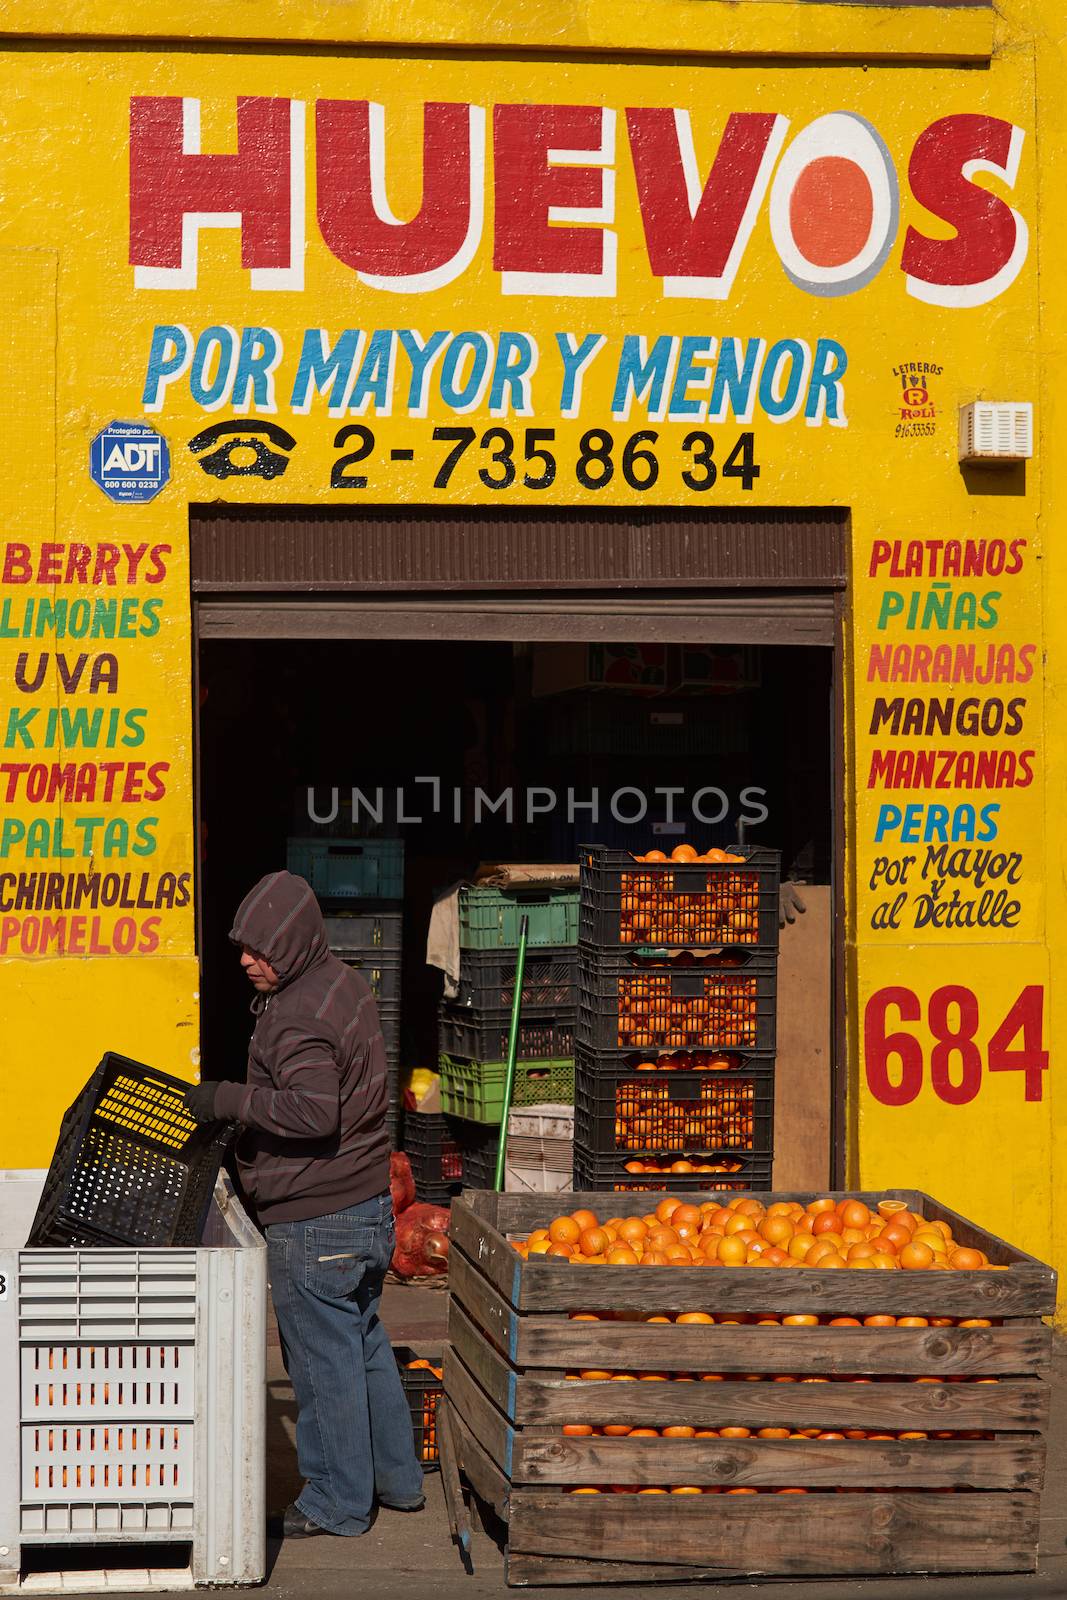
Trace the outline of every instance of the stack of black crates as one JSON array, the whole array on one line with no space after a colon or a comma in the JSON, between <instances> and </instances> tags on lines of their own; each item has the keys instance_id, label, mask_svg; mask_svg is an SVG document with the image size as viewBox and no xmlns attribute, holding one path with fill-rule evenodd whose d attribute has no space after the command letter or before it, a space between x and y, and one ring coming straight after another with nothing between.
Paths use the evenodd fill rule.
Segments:
<instances>
[{"instance_id":1,"label":"stack of black crates","mask_svg":"<svg viewBox=\"0 0 1067 1600\"><path fill-rule=\"evenodd\" d=\"M405 1120L405 1142L420 1199L443 1200L465 1188L492 1188L500 1136L521 917L529 922L512 1104L515 1109L550 1103L573 1105L576 1002L578 896L574 888L515 890L469 885L459 892L460 973L458 994L440 1005L438 1018L441 1115L411 1114Z\"/></svg>"},{"instance_id":2,"label":"stack of black crates","mask_svg":"<svg viewBox=\"0 0 1067 1600\"><path fill-rule=\"evenodd\" d=\"M575 1071L575 1190L686 1192L771 1188L780 860L778 852L750 845L711 851L691 859L641 860L625 851L583 845L581 852L578 1000Z\"/></svg>"},{"instance_id":3,"label":"stack of black crates","mask_svg":"<svg viewBox=\"0 0 1067 1600\"><path fill-rule=\"evenodd\" d=\"M360 972L368 983L377 1002L388 1061L389 1077L389 1130L395 1144L399 1131L400 1093L400 1014L404 873L403 840L393 839L289 838L286 857L289 870L304 876L314 889L324 913L331 953Z\"/></svg>"}]
</instances>

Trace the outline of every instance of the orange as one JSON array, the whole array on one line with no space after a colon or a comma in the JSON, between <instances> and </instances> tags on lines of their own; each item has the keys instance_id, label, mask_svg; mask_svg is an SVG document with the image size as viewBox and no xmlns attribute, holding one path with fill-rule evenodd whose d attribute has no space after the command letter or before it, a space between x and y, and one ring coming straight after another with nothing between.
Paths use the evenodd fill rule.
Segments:
<instances>
[{"instance_id":1,"label":"orange","mask_svg":"<svg viewBox=\"0 0 1067 1600\"><path fill-rule=\"evenodd\" d=\"M671 1494L680 1495L691 1495L695 1494L699 1495L703 1492L701 1488L693 1486L680 1486L671 1489Z\"/></svg>"},{"instance_id":2,"label":"orange","mask_svg":"<svg viewBox=\"0 0 1067 1600\"><path fill-rule=\"evenodd\" d=\"M682 1202L675 1198L668 1198L659 1202L655 1210L655 1220L664 1226L669 1224L674 1212Z\"/></svg>"},{"instance_id":3,"label":"orange","mask_svg":"<svg viewBox=\"0 0 1067 1600\"><path fill-rule=\"evenodd\" d=\"M957 1247L949 1253L949 1265L953 1268L959 1270L974 1270L987 1265L987 1258L983 1252L967 1247Z\"/></svg>"},{"instance_id":4,"label":"orange","mask_svg":"<svg viewBox=\"0 0 1067 1600\"><path fill-rule=\"evenodd\" d=\"M603 1434L607 1437L624 1437L629 1435L632 1430L630 1425L620 1424L614 1424L610 1425L605 1425L602 1430Z\"/></svg>"},{"instance_id":5,"label":"orange","mask_svg":"<svg viewBox=\"0 0 1067 1600\"><path fill-rule=\"evenodd\" d=\"M776 1427L765 1427L758 1430L756 1437L763 1439L787 1439L790 1431L786 1428Z\"/></svg>"},{"instance_id":6,"label":"orange","mask_svg":"<svg viewBox=\"0 0 1067 1600\"><path fill-rule=\"evenodd\" d=\"M906 1316L898 1319L897 1326L904 1328L908 1327L912 1328L929 1327L929 1322L927 1318L919 1316Z\"/></svg>"},{"instance_id":7,"label":"orange","mask_svg":"<svg viewBox=\"0 0 1067 1600\"><path fill-rule=\"evenodd\" d=\"M578 1226L580 1232L598 1226L598 1219L595 1213L586 1209L580 1209L570 1214L571 1218Z\"/></svg>"},{"instance_id":8,"label":"orange","mask_svg":"<svg viewBox=\"0 0 1067 1600\"><path fill-rule=\"evenodd\" d=\"M583 1228L575 1218L567 1216L562 1216L553 1220L549 1227L549 1237L554 1244L574 1245L578 1242Z\"/></svg>"},{"instance_id":9,"label":"orange","mask_svg":"<svg viewBox=\"0 0 1067 1600\"><path fill-rule=\"evenodd\" d=\"M825 1232L834 1232L839 1238L841 1222L836 1210L823 1212L815 1217L812 1231L816 1237Z\"/></svg>"},{"instance_id":10,"label":"orange","mask_svg":"<svg viewBox=\"0 0 1067 1600\"><path fill-rule=\"evenodd\" d=\"M580 1371L579 1375L581 1379L588 1381L606 1381L612 1379L612 1372L601 1369L588 1369Z\"/></svg>"},{"instance_id":11,"label":"orange","mask_svg":"<svg viewBox=\"0 0 1067 1600\"><path fill-rule=\"evenodd\" d=\"M659 1438L658 1430L653 1428L636 1428L631 1430L630 1437L632 1438L643 1437L652 1437Z\"/></svg>"},{"instance_id":12,"label":"orange","mask_svg":"<svg viewBox=\"0 0 1067 1600\"><path fill-rule=\"evenodd\" d=\"M719 1429L720 1437L724 1439L741 1439L750 1438L752 1434L750 1429L746 1427L734 1426Z\"/></svg>"},{"instance_id":13,"label":"orange","mask_svg":"<svg viewBox=\"0 0 1067 1600\"><path fill-rule=\"evenodd\" d=\"M897 1325L895 1316L884 1314L867 1315L863 1320L863 1325L867 1327L894 1327Z\"/></svg>"},{"instance_id":14,"label":"orange","mask_svg":"<svg viewBox=\"0 0 1067 1600\"><path fill-rule=\"evenodd\" d=\"M782 1322L782 1326L818 1326L818 1316L813 1314L791 1314L783 1317Z\"/></svg>"},{"instance_id":15,"label":"orange","mask_svg":"<svg viewBox=\"0 0 1067 1600\"><path fill-rule=\"evenodd\" d=\"M550 1244L545 1252L545 1256L561 1257L569 1259L573 1256L574 1252L573 1247L569 1244L559 1242Z\"/></svg>"},{"instance_id":16,"label":"orange","mask_svg":"<svg viewBox=\"0 0 1067 1600\"><path fill-rule=\"evenodd\" d=\"M844 1316L842 1317L834 1318L830 1320L829 1326L846 1326L861 1327L860 1321L852 1317Z\"/></svg>"},{"instance_id":17,"label":"orange","mask_svg":"<svg viewBox=\"0 0 1067 1600\"><path fill-rule=\"evenodd\" d=\"M671 853L670 859L676 862L689 863L699 860L698 851L690 844L682 843L674 847ZM670 873L669 879L673 881L676 875ZM701 875L701 882L704 876Z\"/></svg>"},{"instance_id":18,"label":"orange","mask_svg":"<svg viewBox=\"0 0 1067 1600\"><path fill-rule=\"evenodd\" d=\"M590 1226L583 1230L578 1241L581 1252L587 1256L597 1256L602 1254L610 1247L610 1240L605 1230L598 1226Z\"/></svg>"},{"instance_id":19,"label":"orange","mask_svg":"<svg viewBox=\"0 0 1067 1600\"><path fill-rule=\"evenodd\" d=\"M863 1202L856 1200L849 1200L841 1203L840 1208L841 1219L846 1228L863 1228L871 1221L871 1215L869 1209Z\"/></svg>"},{"instance_id":20,"label":"orange","mask_svg":"<svg viewBox=\"0 0 1067 1600\"><path fill-rule=\"evenodd\" d=\"M718 1247L717 1258L720 1263L727 1266L739 1266L745 1263L747 1253L744 1241L728 1236L721 1240Z\"/></svg>"},{"instance_id":21,"label":"orange","mask_svg":"<svg viewBox=\"0 0 1067 1600\"><path fill-rule=\"evenodd\" d=\"M890 1269L899 1269L900 1263L893 1255L881 1252L877 1252L868 1259L873 1268L885 1270Z\"/></svg>"},{"instance_id":22,"label":"orange","mask_svg":"<svg viewBox=\"0 0 1067 1600\"><path fill-rule=\"evenodd\" d=\"M905 1245L900 1252L900 1265L907 1270L919 1270L929 1268L934 1261L934 1251L921 1242L912 1242Z\"/></svg>"},{"instance_id":23,"label":"orange","mask_svg":"<svg viewBox=\"0 0 1067 1600\"><path fill-rule=\"evenodd\" d=\"M687 1439L695 1437L695 1430L692 1426L684 1425L673 1425L662 1428L662 1437L669 1439L673 1439L682 1438Z\"/></svg>"},{"instance_id":24,"label":"orange","mask_svg":"<svg viewBox=\"0 0 1067 1600\"><path fill-rule=\"evenodd\" d=\"M640 1263L636 1253L626 1245L617 1244L612 1246L607 1253L606 1258L607 1263L614 1265L624 1264L628 1265Z\"/></svg>"},{"instance_id":25,"label":"orange","mask_svg":"<svg viewBox=\"0 0 1067 1600\"><path fill-rule=\"evenodd\" d=\"M571 1488L566 1491L571 1494L599 1494L600 1490L595 1487L580 1486Z\"/></svg>"},{"instance_id":26,"label":"orange","mask_svg":"<svg viewBox=\"0 0 1067 1600\"><path fill-rule=\"evenodd\" d=\"M710 1324L714 1322L714 1318L711 1314L704 1312L686 1312L678 1315L675 1321L679 1324Z\"/></svg>"},{"instance_id":27,"label":"orange","mask_svg":"<svg viewBox=\"0 0 1067 1600\"><path fill-rule=\"evenodd\" d=\"M591 1425L576 1423L564 1424L562 1430L564 1435L572 1437L586 1437L593 1435L593 1429Z\"/></svg>"},{"instance_id":28,"label":"orange","mask_svg":"<svg viewBox=\"0 0 1067 1600\"><path fill-rule=\"evenodd\" d=\"M628 1217L621 1222L618 1227L618 1235L620 1240L632 1245L636 1241L641 1242L648 1236L648 1226L638 1217Z\"/></svg>"}]
</instances>

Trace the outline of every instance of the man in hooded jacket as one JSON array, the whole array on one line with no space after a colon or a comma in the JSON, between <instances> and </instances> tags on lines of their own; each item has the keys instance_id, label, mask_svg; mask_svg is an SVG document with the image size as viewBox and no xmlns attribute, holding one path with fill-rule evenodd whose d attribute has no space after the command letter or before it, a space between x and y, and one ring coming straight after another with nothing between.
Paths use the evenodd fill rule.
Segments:
<instances>
[{"instance_id":1,"label":"man in hooded jacket","mask_svg":"<svg viewBox=\"0 0 1067 1600\"><path fill-rule=\"evenodd\" d=\"M368 1529L374 1501L398 1510L418 1510L423 1504L422 1470L415 1455L410 1415L388 1337L378 1317L380 1295L396 1241L389 1180L387 1059L375 1001L364 978L330 953L323 918L311 886L302 878L281 870L263 878L240 905L230 937L241 950L241 965L256 991L246 1082L204 1083L188 1091L187 1100L198 1119L233 1119L243 1127L237 1150L239 1170L266 1232L271 1286L284 1359L298 1403L297 1451L305 1488L280 1518L283 1537L305 1537L324 1532L355 1537Z\"/></svg>"}]
</instances>

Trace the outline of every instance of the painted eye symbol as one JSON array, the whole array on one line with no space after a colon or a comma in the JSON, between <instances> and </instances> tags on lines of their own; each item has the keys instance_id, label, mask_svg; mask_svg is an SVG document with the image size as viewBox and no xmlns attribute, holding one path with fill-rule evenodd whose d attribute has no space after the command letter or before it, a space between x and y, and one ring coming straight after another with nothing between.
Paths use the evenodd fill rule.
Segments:
<instances>
[{"instance_id":1,"label":"painted eye symbol","mask_svg":"<svg viewBox=\"0 0 1067 1600\"><path fill-rule=\"evenodd\" d=\"M237 421L214 423L189 440L188 449L199 457L198 464L204 472L219 479L225 479L236 476L255 476L268 480L283 476L289 464L289 457L269 448L258 435L262 435L285 451L294 450L297 441L290 433L275 424L259 421L251 424ZM209 446L218 444L217 448L208 455L201 455Z\"/></svg>"}]
</instances>

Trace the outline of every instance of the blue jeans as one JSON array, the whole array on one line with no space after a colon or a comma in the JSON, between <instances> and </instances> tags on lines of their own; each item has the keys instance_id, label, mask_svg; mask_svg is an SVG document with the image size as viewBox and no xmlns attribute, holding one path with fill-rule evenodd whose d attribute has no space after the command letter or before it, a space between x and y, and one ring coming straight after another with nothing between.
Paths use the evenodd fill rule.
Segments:
<instances>
[{"instance_id":1,"label":"blue jeans","mask_svg":"<svg viewBox=\"0 0 1067 1600\"><path fill-rule=\"evenodd\" d=\"M266 1229L271 1286L284 1360L299 1406L296 1436L299 1466L306 1482L295 1504L304 1515L332 1533L353 1536L367 1531L374 1500L401 1507L417 1503L423 1494L423 1472L415 1454L411 1416L390 1342L378 1315L383 1282L395 1245L395 1227L389 1191L343 1211L307 1220L269 1224Z\"/></svg>"}]
</instances>

